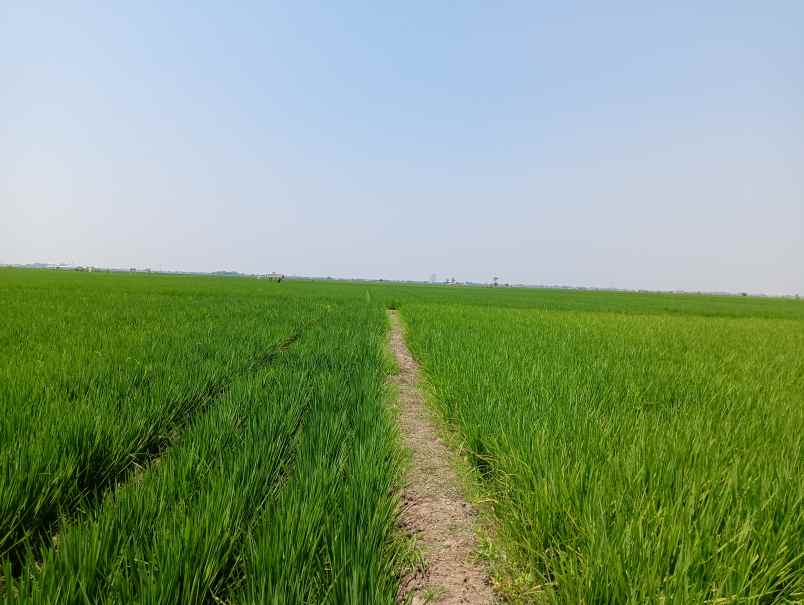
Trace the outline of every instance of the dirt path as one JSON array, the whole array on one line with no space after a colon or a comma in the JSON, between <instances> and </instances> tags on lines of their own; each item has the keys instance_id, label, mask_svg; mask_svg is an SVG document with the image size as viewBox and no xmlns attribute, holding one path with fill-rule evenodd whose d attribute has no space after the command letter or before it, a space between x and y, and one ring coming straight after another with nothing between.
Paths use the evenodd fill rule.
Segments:
<instances>
[{"instance_id":1,"label":"dirt path","mask_svg":"<svg viewBox=\"0 0 804 605\"><path fill-rule=\"evenodd\" d=\"M391 328L389 338L391 348L401 371L390 379L399 389L399 419L403 445L412 453L403 493L402 523L405 529L416 538L417 545L422 549L427 564L425 573L406 578L400 590L400 603L412 597L411 602L415 605L426 603L459 604L487 604L493 602L493 595L487 581L487 574L473 558L476 547L474 525L475 509L462 497L460 481L454 468L454 455L439 438L419 388L419 369L404 341L398 311L389 310Z\"/></svg>"}]
</instances>

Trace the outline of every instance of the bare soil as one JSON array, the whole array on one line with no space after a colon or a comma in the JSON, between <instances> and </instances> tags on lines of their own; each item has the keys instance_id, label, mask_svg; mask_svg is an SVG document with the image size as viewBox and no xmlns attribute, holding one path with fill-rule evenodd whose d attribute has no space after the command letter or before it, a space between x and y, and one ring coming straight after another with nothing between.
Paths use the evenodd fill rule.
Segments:
<instances>
[{"instance_id":1,"label":"bare soil","mask_svg":"<svg viewBox=\"0 0 804 605\"><path fill-rule=\"evenodd\" d=\"M403 445L410 451L411 457L402 494L403 507L401 517L402 526L412 536L423 553L426 564L425 569L404 579L401 586L398 601L402 603L409 601L414 605L429 603L454 604L486 604L494 602L487 573L475 558L477 547L475 527L477 512L462 495L461 483L455 468L458 459L440 439L419 387L419 367L405 344L398 311L388 310L390 322L389 344L401 371L389 380L398 387L399 422Z\"/></svg>"}]
</instances>

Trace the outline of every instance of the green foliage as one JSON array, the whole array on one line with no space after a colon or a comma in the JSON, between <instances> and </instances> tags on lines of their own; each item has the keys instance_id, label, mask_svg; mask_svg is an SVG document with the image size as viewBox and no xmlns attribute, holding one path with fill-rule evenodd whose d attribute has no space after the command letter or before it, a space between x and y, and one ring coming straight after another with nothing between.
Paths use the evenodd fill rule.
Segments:
<instances>
[{"instance_id":1,"label":"green foliage","mask_svg":"<svg viewBox=\"0 0 804 605\"><path fill-rule=\"evenodd\" d=\"M6 553L0 596L16 603L203 603L217 601L296 603L393 603L398 546L391 540L395 523L399 457L393 425L385 410L385 318L383 309L358 298L297 295L254 280L85 275L60 283L63 274L18 272L0 291L12 311L10 330L32 335L23 347L14 339L3 340L18 362L2 367L15 386L4 390L3 452L9 462L2 469L3 535L23 536ZM49 472L15 474L24 455ZM23 412L31 393L48 392L36 414ZM28 502L46 501L54 514L44 516ZM155 439L160 447L144 448L141 443ZM47 314L52 305L60 308L58 317Z\"/></svg>"},{"instance_id":2,"label":"green foliage","mask_svg":"<svg viewBox=\"0 0 804 605\"><path fill-rule=\"evenodd\" d=\"M792 300L692 295L261 280L219 277L0 270L0 600L37 603L393 603L399 571L417 559L395 529L400 457L384 379L395 365L385 349L387 307L402 309L412 350L423 364L440 411L465 445L498 525L490 552L498 562L497 587L511 598L563 603L804 602L804 303Z\"/></svg>"},{"instance_id":3,"label":"green foliage","mask_svg":"<svg viewBox=\"0 0 804 605\"><path fill-rule=\"evenodd\" d=\"M494 503L493 512L500 525L500 541L514 562L500 585L531 576L529 590L548 602L572 603L723 602L797 602L804 599L804 379L804 321L713 318L677 315L645 315L502 309L453 305L411 304L404 307L412 348L423 363L442 415L463 434L468 453Z\"/></svg>"}]
</instances>

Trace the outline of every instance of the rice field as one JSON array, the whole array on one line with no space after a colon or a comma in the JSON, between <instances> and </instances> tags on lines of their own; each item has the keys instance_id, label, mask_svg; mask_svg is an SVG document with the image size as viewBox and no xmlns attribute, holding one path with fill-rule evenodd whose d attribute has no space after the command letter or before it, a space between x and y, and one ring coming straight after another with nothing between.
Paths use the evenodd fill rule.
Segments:
<instances>
[{"instance_id":1,"label":"rice field","mask_svg":"<svg viewBox=\"0 0 804 605\"><path fill-rule=\"evenodd\" d=\"M444 419L458 432L467 456L490 500L498 529L497 588L513 598L558 603L783 603L804 601L804 324L801 320L538 310L414 304L403 307L411 348L422 361L430 381L432 400Z\"/></svg>"},{"instance_id":2,"label":"rice field","mask_svg":"<svg viewBox=\"0 0 804 605\"><path fill-rule=\"evenodd\" d=\"M394 602L396 553L391 537L396 512L393 488L398 479L400 456L385 399L384 311L360 298L350 301L274 296L270 284L190 278L46 275L8 272L3 275L2 306L8 310L3 329L2 381L1 522L4 599L16 603L135 603L278 602L297 603Z\"/></svg>"},{"instance_id":3,"label":"rice field","mask_svg":"<svg viewBox=\"0 0 804 605\"><path fill-rule=\"evenodd\" d=\"M549 603L790 603L804 600L804 304L794 300L624 293L286 281L280 284L252 279L0 269L0 599L14 603L393 603L412 553L397 526L406 454L400 446L386 378L392 370L386 349L386 307L400 308L408 341L426 376L430 403L472 470L470 480L493 530L483 551L497 595L503 601Z\"/></svg>"}]
</instances>

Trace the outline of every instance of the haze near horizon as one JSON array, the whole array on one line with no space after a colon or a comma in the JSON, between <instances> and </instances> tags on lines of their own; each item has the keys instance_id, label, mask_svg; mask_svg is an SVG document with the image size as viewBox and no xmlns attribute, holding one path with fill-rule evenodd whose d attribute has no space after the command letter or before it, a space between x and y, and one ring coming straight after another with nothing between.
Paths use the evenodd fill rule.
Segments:
<instances>
[{"instance_id":1,"label":"haze near horizon","mask_svg":"<svg viewBox=\"0 0 804 605\"><path fill-rule=\"evenodd\" d=\"M0 263L52 262L203 271L283 272L288 274L425 280L432 274L466 280L583 286L804 294L804 3L675 3L671 5L488 3L378 5L374 3L246 3L234 8L202 2L191 10L149 2L100 6L11 1L0 8L0 211Z\"/></svg>"}]
</instances>

